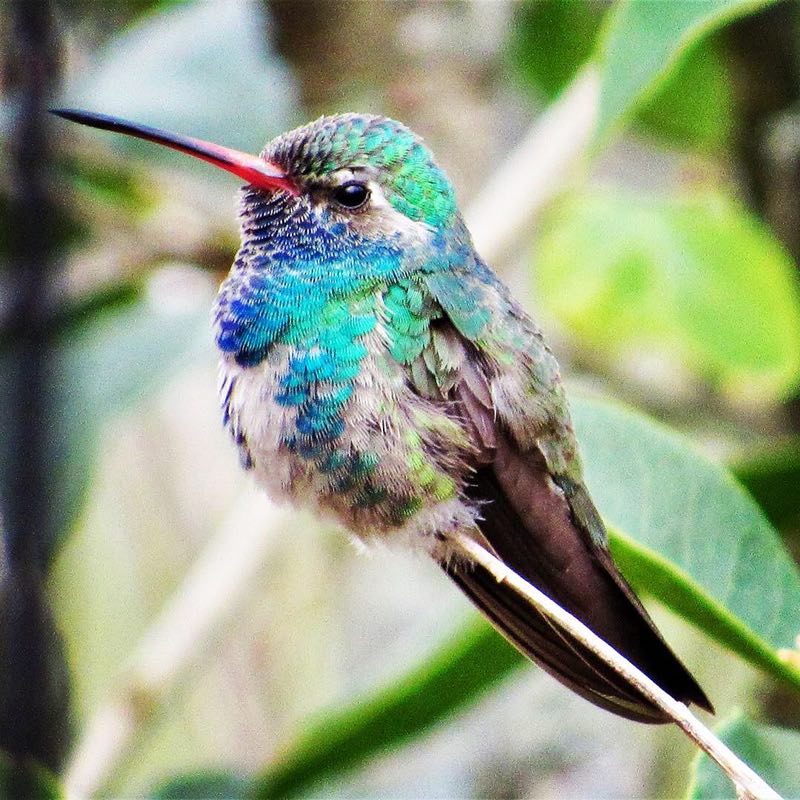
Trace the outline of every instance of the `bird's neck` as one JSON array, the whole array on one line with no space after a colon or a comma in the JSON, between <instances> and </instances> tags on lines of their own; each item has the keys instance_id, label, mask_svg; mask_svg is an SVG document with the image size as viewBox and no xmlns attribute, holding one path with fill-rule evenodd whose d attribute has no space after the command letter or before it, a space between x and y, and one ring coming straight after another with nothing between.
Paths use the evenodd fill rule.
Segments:
<instances>
[{"instance_id":1,"label":"bird's neck","mask_svg":"<svg viewBox=\"0 0 800 800\"><path fill-rule=\"evenodd\" d=\"M215 311L218 347L244 366L251 366L260 362L276 344L297 346L323 330L340 328L342 313L357 317L375 315L376 296L382 289L416 277L449 272L472 262L474 254L468 235L463 227L433 234L428 241L413 244L392 238L351 242L345 247L334 234L324 248L318 235L308 248L299 237L288 243L275 236L261 239L256 231L248 230L230 275L221 288Z\"/></svg>"}]
</instances>

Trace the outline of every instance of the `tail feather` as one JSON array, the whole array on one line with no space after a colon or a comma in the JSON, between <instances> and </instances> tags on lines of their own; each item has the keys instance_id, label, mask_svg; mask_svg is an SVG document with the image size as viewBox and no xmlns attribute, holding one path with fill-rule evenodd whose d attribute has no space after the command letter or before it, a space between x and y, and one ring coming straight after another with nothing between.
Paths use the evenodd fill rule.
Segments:
<instances>
[{"instance_id":1,"label":"tail feather","mask_svg":"<svg viewBox=\"0 0 800 800\"><path fill-rule=\"evenodd\" d=\"M713 710L703 691L666 644L640 602L617 569L605 545L605 531L583 487L565 479L560 487L550 476L543 464L517 452L501 438L493 462L478 469L470 489L470 497L484 510L479 528L493 550L509 567L568 610L643 671L675 699ZM499 583L482 567L455 562L442 565L446 572L513 644L562 682L593 703L628 718L644 722L667 722L663 712L572 637L560 630L509 587Z\"/></svg>"},{"instance_id":2,"label":"tail feather","mask_svg":"<svg viewBox=\"0 0 800 800\"><path fill-rule=\"evenodd\" d=\"M604 665L542 617L506 586L498 586L496 579L479 566L456 570L451 565L445 567L446 572L485 615L517 648L553 676L576 693L598 706L635 721L657 723L668 721L659 710L647 703Z\"/></svg>"}]
</instances>

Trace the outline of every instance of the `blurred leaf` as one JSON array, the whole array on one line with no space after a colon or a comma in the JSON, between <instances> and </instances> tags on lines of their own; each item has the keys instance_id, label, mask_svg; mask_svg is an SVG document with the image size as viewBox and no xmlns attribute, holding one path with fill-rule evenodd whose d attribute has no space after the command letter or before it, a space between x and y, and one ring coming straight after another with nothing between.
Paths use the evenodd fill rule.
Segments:
<instances>
[{"instance_id":1,"label":"blurred leaf","mask_svg":"<svg viewBox=\"0 0 800 800\"><path fill-rule=\"evenodd\" d=\"M730 78L717 42L708 39L690 51L677 67L657 88L636 116L637 125L670 142L712 149L722 147L727 141L733 125L733 98ZM550 99L556 97L594 52L603 17L608 9L606 4L580 2L576 0L540 0L518 5L509 48L513 65L525 84Z\"/></svg>"},{"instance_id":2,"label":"blurred leaf","mask_svg":"<svg viewBox=\"0 0 800 800\"><path fill-rule=\"evenodd\" d=\"M103 313L87 317L82 326L71 325L70 333L55 346L53 383L56 393L53 402L58 413L52 424L52 434L59 440L58 459L53 466L56 483L50 508L53 516L52 530L57 538L62 537L74 521L90 479L95 450L105 421L158 386L168 373L209 341L207 302L190 307L172 308L143 299L136 303L109 308Z\"/></svg>"},{"instance_id":3,"label":"blurred leaf","mask_svg":"<svg viewBox=\"0 0 800 800\"><path fill-rule=\"evenodd\" d=\"M569 198L552 210L540 239L536 273L543 304L582 344L614 360L636 348L658 353L661 357L681 363L728 391L763 400L786 396L797 386L800 375L800 301L793 262L768 229L734 202L709 191L678 198L654 198L608 190L598 190Z\"/></svg>"},{"instance_id":4,"label":"blurred leaf","mask_svg":"<svg viewBox=\"0 0 800 800\"><path fill-rule=\"evenodd\" d=\"M105 157L94 159L71 157L64 161L61 180L69 181L75 191L86 195L89 202L113 204L130 213L141 213L147 209L150 203L150 197L144 190L135 170L123 162Z\"/></svg>"},{"instance_id":5,"label":"blurred leaf","mask_svg":"<svg viewBox=\"0 0 800 800\"><path fill-rule=\"evenodd\" d=\"M6 754L0 751L0 798L27 800L59 800L64 796L63 792L56 779L47 769L40 765L29 761L22 764L12 759Z\"/></svg>"},{"instance_id":6,"label":"blurred leaf","mask_svg":"<svg viewBox=\"0 0 800 800\"><path fill-rule=\"evenodd\" d=\"M585 478L590 492L608 525L613 529L612 552L626 576L639 592L646 592L751 663L800 689L800 672L779 658L777 650L793 648L800 618L800 574L781 545L780 538L748 495L727 472L694 451L682 438L633 411L613 403L579 396L572 398L573 419L586 464Z\"/></svg>"},{"instance_id":7,"label":"blurred leaf","mask_svg":"<svg viewBox=\"0 0 800 800\"><path fill-rule=\"evenodd\" d=\"M294 125L298 115L295 84L287 67L270 45L271 20L256 1L216 0L169 4L145 16L113 38L89 72L67 89L61 104L90 108L247 150L260 150L267 138ZM121 136L114 147L145 155L150 160L176 157L164 148L155 148Z\"/></svg>"},{"instance_id":8,"label":"blurred leaf","mask_svg":"<svg viewBox=\"0 0 800 800\"><path fill-rule=\"evenodd\" d=\"M471 704L512 669L526 662L523 656L482 620L477 620L460 630L430 659L385 689L340 710L333 711L310 725L301 737L278 758L276 762L254 782L248 797L265 798L289 797L307 793L315 783L341 775L369 758L388 753L405 742L417 737L436 723Z\"/></svg>"},{"instance_id":9,"label":"blurred leaf","mask_svg":"<svg viewBox=\"0 0 800 800\"><path fill-rule=\"evenodd\" d=\"M149 795L154 800L196 800L201 797L205 800L235 800L246 797L249 784L247 780L225 772L202 772L194 774L173 778L163 784Z\"/></svg>"},{"instance_id":10,"label":"blurred leaf","mask_svg":"<svg viewBox=\"0 0 800 800\"><path fill-rule=\"evenodd\" d=\"M599 43L597 58L601 77L600 108L594 142L602 143L625 122L640 104L650 98L695 44L710 33L738 17L752 13L770 4L776 0L672 0L668 3L655 0L624 0L618 3L608 18L604 33Z\"/></svg>"},{"instance_id":11,"label":"blurred leaf","mask_svg":"<svg viewBox=\"0 0 800 800\"><path fill-rule=\"evenodd\" d=\"M734 105L733 90L727 68L717 43L713 41L705 41L689 51L674 71L666 76L650 97L643 102L636 114L637 125L669 142L713 150L722 148L730 139L734 122Z\"/></svg>"},{"instance_id":12,"label":"blurred leaf","mask_svg":"<svg viewBox=\"0 0 800 800\"><path fill-rule=\"evenodd\" d=\"M104 10L110 15L112 21L105 23L109 26L119 27L126 21L130 21L137 17L163 9L186 0L110 0L103 5ZM73 14L84 20L87 15L87 5L85 0L60 0L59 8L63 8L65 12Z\"/></svg>"},{"instance_id":13,"label":"blurred leaf","mask_svg":"<svg viewBox=\"0 0 800 800\"><path fill-rule=\"evenodd\" d=\"M775 527L781 527L797 523L800 519L800 437L769 449L751 454L739 460L732 465L733 472L756 500Z\"/></svg>"},{"instance_id":14,"label":"blurred leaf","mask_svg":"<svg viewBox=\"0 0 800 800\"><path fill-rule=\"evenodd\" d=\"M63 303L51 317L53 336L65 336L78 331L86 326L88 320L114 309L118 310L142 302L142 288L137 280L130 281L119 281L102 287L93 293L87 294L76 301Z\"/></svg>"},{"instance_id":15,"label":"blurred leaf","mask_svg":"<svg viewBox=\"0 0 800 800\"><path fill-rule=\"evenodd\" d=\"M722 741L726 744L780 795L786 798L800 798L800 734L796 731L756 724L742 715L737 715L718 727L717 732ZM692 778L688 791L689 800L737 800L735 787L719 768L706 754L701 752L694 761Z\"/></svg>"},{"instance_id":16,"label":"blurred leaf","mask_svg":"<svg viewBox=\"0 0 800 800\"><path fill-rule=\"evenodd\" d=\"M533 3L522 3L516 7L509 45L510 55L515 69L525 83L541 92L549 99L554 98L576 74L579 67L591 56L606 8L605 4L584 2L580 0L540 0Z\"/></svg>"}]
</instances>

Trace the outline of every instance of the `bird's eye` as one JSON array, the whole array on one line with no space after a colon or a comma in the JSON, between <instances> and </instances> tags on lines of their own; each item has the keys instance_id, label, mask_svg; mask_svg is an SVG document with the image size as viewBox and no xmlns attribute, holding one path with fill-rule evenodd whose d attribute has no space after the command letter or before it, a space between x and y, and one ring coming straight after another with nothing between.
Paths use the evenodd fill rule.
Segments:
<instances>
[{"instance_id":1,"label":"bird's eye","mask_svg":"<svg viewBox=\"0 0 800 800\"><path fill-rule=\"evenodd\" d=\"M366 203L370 196L370 190L365 184L357 181L351 181L338 186L333 192L333 198L339 205L349 210L356 210L362 208Z\"/></svg>"}]
</instances>

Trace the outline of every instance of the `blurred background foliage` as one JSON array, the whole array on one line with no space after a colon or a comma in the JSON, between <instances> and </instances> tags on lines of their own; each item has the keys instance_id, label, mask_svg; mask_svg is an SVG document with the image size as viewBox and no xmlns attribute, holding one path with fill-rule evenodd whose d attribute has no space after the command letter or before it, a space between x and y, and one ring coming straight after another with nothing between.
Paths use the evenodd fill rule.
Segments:
<instances>
[{"instance_id":1,"label":"blurred background foliage","mask_svg":"<svg viewBox=\"0 0 800 800\"><path fill-rule=\"evenodd\" d=\"M503 192L481 206L493 177L533 124L550 139L577 137L573 156L514 242L492 263L542 323L567 375L591 490L611 528L615 555L717 707L723 735L788 796L799 794L800 682L796 637L800 631L800 293L800 5L791 1L453 3L230 0L5 3L0 12L4 59L0 121L4 162L0 172L0 397L0 458L4 545L0 567L0 794L175 797L374 796L728 796L732 787L672 729L636 726L590 706L529 665L480 621L431 564L391 548L357 558L343 536L313 519L271 506L240 471L219 421L208 308L237 247L235 189L228 177L160 149L72 128L43 114L47 105L76 105L256 151L273 135L322 113L355 110L396 116L424 135L454 182L481 245L507 209ZM547 112L590 76L590 131L569 115L554 128ZM519 174L507 195L525 194L528 175Z\"/></svg>"}]
</instances>

